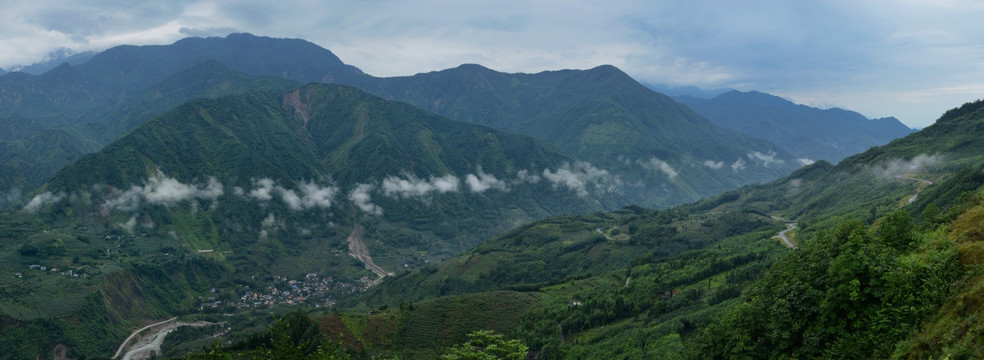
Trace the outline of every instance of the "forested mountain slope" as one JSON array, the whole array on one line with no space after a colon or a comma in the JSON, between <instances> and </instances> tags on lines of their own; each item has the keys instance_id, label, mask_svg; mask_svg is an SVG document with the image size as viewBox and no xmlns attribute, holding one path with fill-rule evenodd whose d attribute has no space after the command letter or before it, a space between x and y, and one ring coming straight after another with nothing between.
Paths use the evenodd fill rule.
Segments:
<instances>
[{"instance_id":1,"label":"forested mountain slope","mask_svg":"<svg viewBox=\"0 0 984 360\"><path fill-rule=\"evenodd\" d=\"M16 168L20 164L35 164L38 181L20 175L4 180L11 196L32 191L49 173L46 169L59 168L85 152L90 152L143 121L151 115L192 98L236 93L249 89L283 89L269 79L252 81L245 77L270 76L293 81L332 82L357 86L382 97L407 102L450 118L532 136L547 141L574 158L587 161L620 177L620 190L629 201L648 206L673 205L726 191L739 185L776 179L799 166L795 158L774 145L717 127L666 96L651 91L611 65L588 70L569 70L527 74L505 74L474 65L406 77L375 78L343 63L329 51L303 40L260 37L247 34L234 34L224 38L189 38L164 46L119 46L98 54L78 65L64 64L39 76L16 72L0 77L0 124L11 129L9 142L37 142L42 148L30 153L22 146L11 143L0 157ZM51 131L63 131L85 146L49 147L45 138L55 136ZM58 126L71 126L64 130L52 129Z\"/></svg>"},{"instance_id":2,"label":"forested mountain slope","mask_svg":"<svg viewBox=\"0 0 984 360\"><path fill-rule=\"evenodd\" d=\"M748 186L705 201L657 212L628 207L618 212L543 220L489 240L458 258L389 279L360 298L363 306L401 305L402 316L412 318L417 308L405 306L407 301L422 301L439 294L465 299L487 296L487 291L514 291L536 295L538 303L521 307L527 316L513 321L510 333L546 358L578 358L626 355L636 358L726 358L837 357L850 358L978 356L984 348L970 340L982 330L968 322L969 302L979 301L980 267L979 216L984 188L984 156L978 152L984 121L984 102L975 102L947 112L932 127L833 164L818 162L770 184ZM799 249L785 248L776 235L784 227L781 218L795 230L785 233ZM459 336L480 327L472 325L458 328ZM363 344L386 350L391 345Z\"/></svg>"},{"instance_id":3,"label":"forested mountain slope","mask_svg":"<svg viewBox=\"0 0 984 360\"><path fill-rule=\"evenodd\" d=\"M840 109L819 109L794 103L773 95L753 91L747 92L731 91L709 99L684 96L675 98L719 126L736 130L748 136L767 140L780 146L798 158L806 161L825 160L834 164L844 158L907 135L913 131L894 118L868 119L856 112Z\"/></svg>"},{"instance_id":4,"label":"forested mountain slope","mask_svg":"<svg viewBox=\"0 0 984 360\"><path fill-rule=\"evenodd\" d=\"M286 278L319 283L314 294L291 300L322 306L371 285L378 277L463 252L484 238L538 218L568 213L584 213L618 205L622 200L610 190L608 173L567 157L541 141L484 127L453 121L402 103L386 101L353 88L337 85L312 84L290 91L253 92L185 103L141 125L102 150L86 156L58 172L20 211L4 215L0 251L3 273L20 273L32 282L4 281L0 310L13 321L3 329L4 339L32 339L26 349L39 349L54 343L67 344L75 353L104 358L122 339L122 334L143 319L184 314L217 308L216 298L228 312L256 306L245 298ZM71 272L67 276L49 275L30 266L43 266ZM108 329L99 342L83 342L98 328ZM41 294L58 302L35 302L32 296ZM42 321L41 329L17 322ZM128 289L117 299L118 288Z\"/></svg>"},{"instance_id":5,"label":"forested mountain slope","mask_svg":"<svg viewBox=\"0 0 984 360\"><path fill-rule=\"evenodd\" d=\"M533 74L506 74L476 65L463 65L457 68L405 77L369 78L354 84L382 97L402 101L455 119L534 136L546 140L571 155L603 166L622 176L626 183L625 195L638 204L648 206L665 206L694 200L728 190L742 184L771 180L787 174L800 165L792 156L774 145L718 127L668 97L650 90L613 66L602 66L588 70L549 71Z\"/></svg>"}]
</instances>

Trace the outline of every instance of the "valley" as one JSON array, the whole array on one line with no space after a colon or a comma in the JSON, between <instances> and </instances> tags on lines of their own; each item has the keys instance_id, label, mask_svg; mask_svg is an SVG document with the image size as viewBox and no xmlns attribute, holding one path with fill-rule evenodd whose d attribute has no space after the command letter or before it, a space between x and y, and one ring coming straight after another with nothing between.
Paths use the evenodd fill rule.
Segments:
<instances>
[{"instance_id":1,"label":"valley","mask_svg":"<svg viewBox=\"0 0 984 360\"><path fill-rule=\"evenodd\" d=\"M473 64L409 76L375 77L343 62L328 50L303 40L235 34L222 38L188 38L166 46L119 46L35 76L17 72L0 76L1 124L11 129L0 138L1 183L0 258L0 358L46 358L56 350L71 358L406 358L436 358L481 337L525 347L523 355L540 359L623 358L975 358L984 348L972 340L983 331L966 320L980 299L981 217L984 206L984 102L971 102L944 113L934 124L915 133L894 119L870 119L846 110L819 110L761 93L726 92L711 99L675 99L651 90L615 66L509 74Z\"/></svg>"}]
</instances>

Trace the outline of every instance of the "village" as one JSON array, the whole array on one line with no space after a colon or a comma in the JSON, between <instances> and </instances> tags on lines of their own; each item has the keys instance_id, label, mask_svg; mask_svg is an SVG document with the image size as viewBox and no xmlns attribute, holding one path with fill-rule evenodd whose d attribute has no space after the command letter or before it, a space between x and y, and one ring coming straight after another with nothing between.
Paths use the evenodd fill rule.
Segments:
<instances>
[{"instance_id":1,"label":"village","mask_svg":"<svg viewBox=\"0 0 984 360\"><path fill-rule=\"evenodd\" d=\"M337 280L330 276L325 276L314 273L309 273L298 279L293 279L286 276L273 275L273 285L269 285L261 289L253 289L246 285L237 286L235 293L238 297L222 296L222 292L214 288L210 290L213 296L199 296L199 309L204 312L215 311L221 309L266 308L278 305L306 305L318 308L335 306L335 298L344 295L364 291L373 284L373 279L364 276L357 281L347 281Z\"/></svg>"}]
</instances>

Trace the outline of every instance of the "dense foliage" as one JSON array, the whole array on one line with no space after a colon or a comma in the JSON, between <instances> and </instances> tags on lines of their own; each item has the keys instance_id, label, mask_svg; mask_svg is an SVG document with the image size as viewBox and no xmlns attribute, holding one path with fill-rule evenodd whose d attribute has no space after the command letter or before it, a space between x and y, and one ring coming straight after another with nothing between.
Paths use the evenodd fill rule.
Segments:
<instances>
[{"instance_id":1,"label":"dense foliage","mask_svg":"<svg viewBox=\"0 0 984 360\"><path fill-rule=\"evenodd\" d=\"M793 357L816 358L887 358L893 351L897 343L908 338L922 321L936 310L949 293L951 285L958 275L957 251L950 240L941 233L917 233L908 213L900 210L890 214L872 229L856 221L845 222L832 229L823 231L817 239L784 256L742 296L744 300L692 341L691 358L774 358Z\"/></svg>"}]
</instances>

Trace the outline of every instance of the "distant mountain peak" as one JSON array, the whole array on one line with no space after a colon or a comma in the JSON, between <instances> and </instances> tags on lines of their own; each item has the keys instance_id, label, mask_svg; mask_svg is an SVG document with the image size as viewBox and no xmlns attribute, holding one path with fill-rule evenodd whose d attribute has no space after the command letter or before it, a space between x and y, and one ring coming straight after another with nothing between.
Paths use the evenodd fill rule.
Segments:
<instances>
[{"instance_id":1,"label":"distant mountain peak","mask_svg":"<svg viewBox=\"0 0 984 360\"><path fill-rule=\"evenodd\" d=\"M495 71L491 69L482 65L473 63L464 63L455 68L456 69L466 71Z\"/></svg>"}]
</instances>

